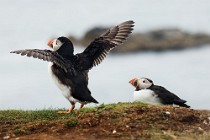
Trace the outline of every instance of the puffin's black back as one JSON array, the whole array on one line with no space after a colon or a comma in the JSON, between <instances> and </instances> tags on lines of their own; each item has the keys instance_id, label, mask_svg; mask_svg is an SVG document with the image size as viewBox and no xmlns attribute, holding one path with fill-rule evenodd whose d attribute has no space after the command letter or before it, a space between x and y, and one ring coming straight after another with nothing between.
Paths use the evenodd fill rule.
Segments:
<instances>
[{"instance_id":1,"label":"puffin's black back","mask_svg":"<svg viewBox=\"0 0 210 140\"><path fill-rule=\"evenodd\" d=\"M74 54L74 48L72 43L68 38L64 37L59 37L58 40L60 40L63 44L57 51L59 55L60 55L66 59L70 59L74 56L73 52Z\"/></svg>"},{"instance_id":2,"label":"puffin's black back","mask_svg":"<svg viewBox=\"0 0 210 140\"><path fill-rule=\"evenodd\" d=\"M161 86L156 85L152 85L149 89L153 90L158 96L162 101L164 104L175 104L180 106L189 108L191 106L189 106L185 104L186 102L185 100L181 99L176 95L172 93L163 87Z\"/></svg>"}]
</instances>

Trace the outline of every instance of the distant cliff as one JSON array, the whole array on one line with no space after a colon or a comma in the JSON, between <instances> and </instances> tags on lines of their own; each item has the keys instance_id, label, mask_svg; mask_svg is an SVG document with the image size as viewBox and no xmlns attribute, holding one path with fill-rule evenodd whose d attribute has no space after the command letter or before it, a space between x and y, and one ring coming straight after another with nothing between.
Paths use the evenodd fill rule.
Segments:
<instances>
[{"instance_id":1,"label":"distant cliff","mask_svg":"<svg viewBox=\"0 0 210 140\"><path fill-rule=\"evenodd\" d=\"M210 35L209 35L202 33L193 33L195 34L185 32L177 29L160 29L162 30L149 31L151 32L143 33L135 33L131 34L130 38L121 46L114 49L112 52L126 52L147 51L156 51L175 50L189 48L195 47L199 47L203 45L210 44ZM75 36L69 36L69 37L73 42L76 45L87 46L93 39L97 37L109 28L99 27L97 27L87 31L83 37L79 39L74 37Z\"/></svg>"}]
</instances>

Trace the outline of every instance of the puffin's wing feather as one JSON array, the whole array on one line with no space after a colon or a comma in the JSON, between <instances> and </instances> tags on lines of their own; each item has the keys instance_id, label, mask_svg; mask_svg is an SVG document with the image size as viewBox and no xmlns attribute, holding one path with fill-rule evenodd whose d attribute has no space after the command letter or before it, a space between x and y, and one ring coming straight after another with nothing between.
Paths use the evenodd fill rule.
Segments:
<instances>
[{"instance_id":1,"label":"puffin's wing feather","mask_svg":"<svg viewBox=\"0 0 210 140\"><path fill-rule=\"evenodd\" d=\"M72 69L72 65L71 63L64 60L63 57L62 57L56 52L48 50L31 49L27 49L25 50L19 50L10 52L10 53L14 53L19 54L23 56L25 55L29 57L32 57L40 59L46 61L55 63L56 65L62 68L66 72L70 70L72 72L74 72L74 69Z\"/></svg>"},{"instance_id":2,"label":"puffin's wing feather","mask_svg":"<svg viewBox=\"0 0 210 140\"><path fill-rule=\"evenodd\" d=\"M87 70L92 68L92 67L97 65L101 63L102 61L112 49L118 46L124 42L132 31L134 26L134 22L132 21L127 21L111 28L104 33L93 41L90 44L82 53L78 54L77 53L78 59L78 66L80 69Z\"/></svg>"},{"instance_id":3,"label":"puffin's wing feather","mask_svg":"<svg viewBox=\"0 0 210 140\"><path fill-rule=\"evenodd\" d=\"M173 104L173 101L176 99L177 100L181 99L179 97L169 91L163 87L161 86L157 86L157 85L152 88L152 89L165 104Z\"/></svg>"},{"instance_id":4,"label":"puffin's wing feather","mask_svg":"<svg viewBox=\"0 0 210 140\"><path fill-rule=\"evenodd\" d=\"M154 86L152 89L157 95L164 103L165 104L174 104L185 107L190 107L184 103L186 103L186 101L182 99L181 99L176 95L173 93L172 93L163 87L159 86Z\"/></svg>"}]
</instances>

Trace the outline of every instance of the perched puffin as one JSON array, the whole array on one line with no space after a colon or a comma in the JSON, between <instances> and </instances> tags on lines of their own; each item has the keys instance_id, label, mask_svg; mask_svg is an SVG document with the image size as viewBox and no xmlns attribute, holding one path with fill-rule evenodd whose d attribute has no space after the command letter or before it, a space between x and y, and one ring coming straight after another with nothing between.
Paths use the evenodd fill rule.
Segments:
<instances>
[{"instance_id":1,"label":"perched puffin","mask_svg":"<svg viewBox=\"0 0 210 140\"><path fill-rule=\"evenodd\" d=\"M99 103L91 96L91 92L88 88L88 73L91 68L101 63L102 61L112 49L118 46L124 42L132 31L134 26L134 21L127 21L111 28L98 37L93 40L85 50L81 53L74 55L74 48L72 42L68 38L64 37L60 37L56 39L50 40L47 45L53 49L53 51L47 50L30 49L13 51L10 53L14 53L36 58L41 59L45 61L50 61L48 70L52 78L61 91L64 97L72 104L68 111L60 111L56 113L61 114L66 114L71 112L75 107L75 103L78 102L81 104L79 109L81 109L85 104L90 103Z\"/></svg>"},{"instance_id":2,"label":"perched puffin","mask_svg":"<svg viewBox=\"0 0 210 140\"><path fill-rule=\"evenodd\" d=\"M130 80L129 83L133 85L136 89L135 89L133 97L134 97L134 101L137 101L155 105L176 105L188 108L191 107L185 104L186 102L185 100L181 99L176 95L172 93L163 87L162 86L154 85L152 80L151 80L147 78L134 78Z\"/></svg>"}]
</instances>

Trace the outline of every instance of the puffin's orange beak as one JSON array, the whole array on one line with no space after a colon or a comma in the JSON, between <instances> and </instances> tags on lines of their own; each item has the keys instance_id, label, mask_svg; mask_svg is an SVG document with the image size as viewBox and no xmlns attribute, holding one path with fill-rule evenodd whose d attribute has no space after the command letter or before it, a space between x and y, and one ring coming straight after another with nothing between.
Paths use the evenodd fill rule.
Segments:
<instances>
[{"instance_id":1,"label":"puffin's orange beak","mask_svg":"<svg viewBox=\"0 0 210 140\"><path fill-rule=\"evenodd\" d=\"M52 48L53 48L53 44L52 44L54 40L50 40L48 43L48 46Z\"/></svg>"},{"instance_id":2,"label":"puffin's orange beak","mask_svg":"<svg viewBox=\"0 0 210 140\"><path fill-rule=\"evenodd\" d=\"M133 84L137 79L138 81L138 78L134 78L130 80L129 83L133 85Z\"/></svg>"},{"instance_id":3,"label":"puffin's orange beak","mask_svg":"<svg viewBox=\"0 0 210 140\"><path fill-rule=\"evenodd\" d=\"M136 86L134 83L135 81L140 80L138 78L134 78L130 80L129 83L135 87L140 85L140 83L138 81Z\"/></svg>"}]
</instances>

